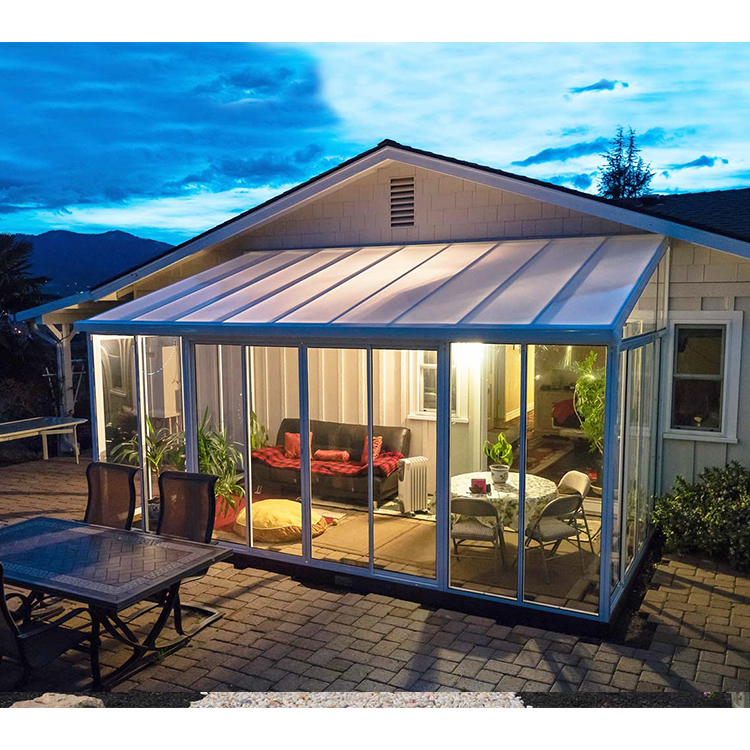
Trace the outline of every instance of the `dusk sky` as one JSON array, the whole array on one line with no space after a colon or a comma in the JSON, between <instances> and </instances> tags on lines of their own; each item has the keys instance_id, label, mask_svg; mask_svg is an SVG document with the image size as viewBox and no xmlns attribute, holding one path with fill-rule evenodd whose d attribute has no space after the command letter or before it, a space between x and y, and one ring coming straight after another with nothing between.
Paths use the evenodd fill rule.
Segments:
<instances>
[{"instance_id":1,"label":"dusk sky","mask_svg":"<svg viewBox=\"0 0 750 750\"><path fill-rule=\"evenodd\" d=\"M0 44L0 232L40 233L53 228L95 233L115 228L176 244L386 139L594 192L597 168L617 125L632 126L655 173L654 192L714 190L750 186L749 122L750 114L750 44L650 44L284 45L236 44L28 45Z\"/></svg>"}]
</instances>

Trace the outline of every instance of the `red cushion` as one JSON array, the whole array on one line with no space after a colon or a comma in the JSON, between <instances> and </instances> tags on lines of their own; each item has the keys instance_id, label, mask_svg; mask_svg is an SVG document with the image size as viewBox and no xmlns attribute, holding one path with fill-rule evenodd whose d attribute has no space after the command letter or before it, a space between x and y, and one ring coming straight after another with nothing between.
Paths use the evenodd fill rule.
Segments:
<instances>
[{"instance_id":1,"label":"red cushion","mask_svg":"<svg viewBox=\"0 0 750 750\"><path fill-rule=\"evenodd\" d=\"M377 459L381 453L383 440L382 436L373 436L373 462ZM369 461L368 450L368 437L365 437L364 446L361 458L361 463L365 464Z\"/></svg>"},{"instance_id":2,"label":"red cushion","mask_svg":"<svg viewBox=\"0 0 750 750\"><path fill-rule=\"evenodd\" d=\"M319 449L315 451L313 458L316 460L331 462L337 462L344 463L349 461L349 453L344 450L329 450Z\"/></svg>"},{"instance_id":3,"label":"red cushion","mask_svg":"<svg viewBox=\"0 0 750 750\"><path fill-rule=\"evenodd\" d=\"M301 458L301 442L299 433L285 433L285 447L284 451L286 458L292 459ZM310 441L310 447L311 449L313 436L310 431L309 437Z\"/></svg>"}]
</instances>

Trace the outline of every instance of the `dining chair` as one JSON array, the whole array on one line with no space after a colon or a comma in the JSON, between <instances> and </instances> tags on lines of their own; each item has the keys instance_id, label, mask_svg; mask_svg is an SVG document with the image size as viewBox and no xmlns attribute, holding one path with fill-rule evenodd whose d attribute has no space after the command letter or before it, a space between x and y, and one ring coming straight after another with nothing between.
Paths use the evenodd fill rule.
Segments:
<instances>
[{"instance_id":1,"label":"dining chair","mask_svg":"<svg viewBox=\"0 0 750 750\"><path fill-rule=\"evenodd\" d=\"M582 521L583 525L581 529L582 533L585 533L590 545L592 553L595 553L593 542L596 534L592 535L586 515L583 501L585 500L591 489L591 480L585 473L573 470L568 472L563 476L558 485L558 495L562 496L573 495L579 495L582 501L576 516L570 518L577 524Z\"/></svg>"},{"instance_id":2,"label":"dining chair","mask_svg":"<svg viewBox=\"0 0 750 750\"><path fill-rule=\"evenodd\" d=\"M466 498L456 497L451 500L451 537L454 548L454 554L459 558L459 545L465 542L482 542L492 544L495 549L495 558L497 562L497 554L499 550L504 566L505 562L505 542L499 512L496 506L488 500L477 498ZM489 522L484 522L480 519L489 519Z\"/></svg>"},{"instance_id":3,"label":"dining chair","mask_svg":"<svg viewBox=\"0 0 750 750\"><path fill-rule=\"evenodd\" d=\"M93 462L88 465L86 472L88 487L88 501L84 521L90 524L125 530L131 530L136 506L136 497L135 478L139 470L137 467L101 462Z\"/></svg>"},{"instance_id":4,"label":"dining chair","mask_svg":"<svg viewBox=\"0 0 750 750\"><path fill-rule=\"evenodd\" d=\"M580 539L581 529L574 520L584 499L579 494L558 497L550 501L545 507L533 525L527 529L525 547L528 549L533 541L539 545L546 582L550 583L547 564L548 558L545 551L545 545L553 545L549 558L554 556L563 540L575 538L582 569L585 574L585 566Z\"/></svg>"},{"instance_id":5,"label":"dining chair","mask_svg":"<svg viewBox=\"0 0 750 750\"><path fill-rule=\"evenodd\" d=\"M213 534L216 504L215 495L215 487L218 477L206 474L171 471L165 471L159 475L160 510L156 533L202 543L211 543ZM218 610L193 603L181 603L178 593L174 610L175 628L179 634L192 636L222 616ZM183 611L190 611L200 616L199 622L188 634L184 631L182 618ZM200 575L194 576L185 581L198 580L205 572L204 570Z\"/></svg>"},{"instance_id":6,"label":"dining chair","mask_svg":"<svg viewBox=\"0 0 750 750\"><path fill-rule=\"evenodd\" d=\"M6 594L4 584L4 569L0 563L0 663L4 657L18 664L21 668L21 675L13 686L17 691L24 685L33 670L47 666L68 650L75 648L82 650L81 644L91 637L89 633L76 629L61 627L64 623L87 611L85 608L74 609L54 621L44 621L26 616L28 609L28 598L18 593ZM7 603L15 598L21 601L21 606L16 610L11 611Z\"/></svg>"}]
</instances>

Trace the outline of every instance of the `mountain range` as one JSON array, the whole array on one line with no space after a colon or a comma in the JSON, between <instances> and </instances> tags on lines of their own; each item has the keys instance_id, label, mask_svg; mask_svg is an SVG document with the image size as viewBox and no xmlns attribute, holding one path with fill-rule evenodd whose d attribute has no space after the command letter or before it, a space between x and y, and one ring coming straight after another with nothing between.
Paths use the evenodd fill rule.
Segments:
<instances>
[{"instance_id":1,"label":"mountain range","mask_svg":"<svg viewBox=\"0 0 750 750\"><path fill-rule=\"evenodd\" d=\"M33 245L32 266L34 275L51 277L44 292L57 296L66 296L82 291L152 259L170 249L171 245L155 240L143 238L118 230L95 234L86 234L63 230L53 230L38 235L16 234L17 239L28 241Z\"/></svg>"}]
</instances>

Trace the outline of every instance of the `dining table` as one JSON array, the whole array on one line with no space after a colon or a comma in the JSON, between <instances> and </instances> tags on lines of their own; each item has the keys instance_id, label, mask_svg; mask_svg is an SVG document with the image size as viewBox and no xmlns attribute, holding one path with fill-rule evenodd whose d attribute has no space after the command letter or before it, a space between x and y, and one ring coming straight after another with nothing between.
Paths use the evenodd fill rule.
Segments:
<instances>
[{"instance_id":1,"label":"dining table","mask_svg":"<svg viewBox=\"0 0 750 750\"><path fill-rule=\"evenodd\" d=\"M503 484L493 483L491 473L480 471L451 476L451 497L486 499L498 509L502 525L518 532L519 499L520 495L520 472L509 472L507 481ZM527 529L533 527L547 504L558 495L557 485L553 481L537 475L525 473L525 524ZM476 494L471 491L472 479L483 479L490 490L485 494Z\"/></svg>"},{"instance_id":2,"label":"dining table","mask_svg":"<svg viewBox=\"0 0 750 750\"><path fill-rule=\"evenodd\" d=\"M180 626L174 638L159 639L171 615L179 616L179 588L184 579L206 572L210 566L231 556L231 551L218 545L201 543L134 530L119 530L51 517L38 517L0 527L0 560L5 570L6 582L35 594L58 598L87 605L91 619L90 655L94 690L108 689L185 645L194 633L185 633ZM103 676L99 658L103 632L129 647L130 654L125 663ZM131 618L123 615L124 611L147 600L158 613L144 634L137 634Z\"/></svg>"}]
</instances>

